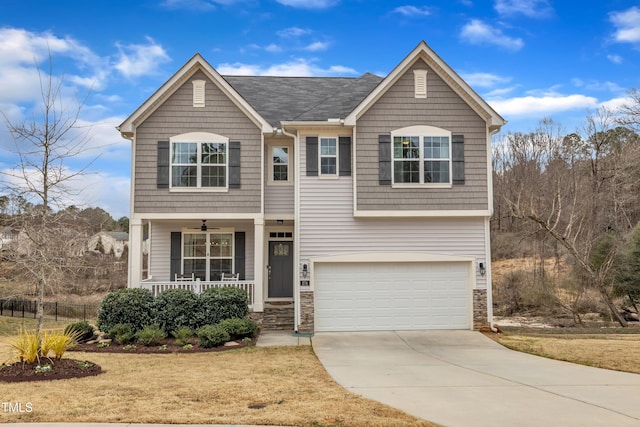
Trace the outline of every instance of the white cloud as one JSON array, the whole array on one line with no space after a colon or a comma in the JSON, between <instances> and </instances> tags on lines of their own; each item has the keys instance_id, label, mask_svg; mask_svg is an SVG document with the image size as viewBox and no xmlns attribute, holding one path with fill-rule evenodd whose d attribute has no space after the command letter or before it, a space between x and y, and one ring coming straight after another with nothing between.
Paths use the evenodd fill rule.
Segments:
<instances>
[{"instance_id":1,"label":"white cloud","mask_svg":"<svg viewBox=\"0 0 640 427\"><path fill-rule=\"evenodd\" d=\"M640 43L640 7L634 6L627 10L616 12L611 12L609 15L609 19L616 28L614 35L614 39L618 42L635 43Z\"/></svg>"},{"instance_id":2,"label":"white cloud","mask_svg":"<svg viewBox=\"0 0 640 427\"><path fill-rule=\"evenodd\" d=\"M332 7L339 3L339 0L275 0L279 3L285 6L288 6L296 8L311 9L324 9Z\"/></svg>"},{"instance_id":3,"label":"white cloud","mask_svg":"<svg viewBox=\"0 0 640 427\"><path fill-rule=\"evenodd\" d=\"M620 64L623 62L623 58L621 56L613 54L609 54L611 55L607 55L607 59L609 59L612 63L616 64Z\"/></svg>"},{"instance_id":4,"label":"white cloud","mask_svg":"<svg viewBox=\"0 0 640 427\"><path fill-rule=\"evenodd\" d=\"M495 0L494 8L500 15L507 16L516 15L520 14L532 18L540 18L549 16L554 12L548 0Z\"/></svg>"},{"instance_id":5,"label":"white cloud","mask_svg":"<svg viewBox=\"0 0 640 427\"><path fill-rule=\"evenodd\" d=\"M525 116L538 117L542 115L547 116L553 113L562 112L571 110L593 108L597 106L599 101L595 98L579 94L573 94L571 95L548 95L539 97L533 96L517 97L506 99L502 99L486 100L490 105L503 116Z\"/></svg>"},{"instance_id":6,"label":"white cloud","mask_svg":"<svg viewBox=\"0 0 640 427\"><path fill-rule=\"evenodd\" d=\"M323 76L357 74L355 70L351 68L338 65L331 66L328 68L322 68L314 65L312 61L301 59L297 59L286 63L264 66L252 64L235 63L231 64L227 63L220 64L217 69L222 75L245 75L282 76Z\"/></svg>"},{"instance_id":7,"label":"white cloud","mask_svg":"<svg viewBox=\"0 0 640 427\"><path fill-rule=\"evenodd\" d=\"M592 91L602 91L619 92L617 93L625 92L625 88L622 87L616 83L608 81L603 82L595 80L587 80L587 81L577 78L571 80L573 85L577 87L586 89Z\"/></svg>"},{"instance_id":8,"label":"white cloud","mask_svg":"<svg viewBox=\"0 0 640 427\"><path fill-rule=\"evenodd\" d=\"M618 98L614 98L600 103L600 106L606 108L611 111L615 111L619 110L622 106L633 104L634 100L628 97L620 97Z\"/></svg>"},{"instance_id":9,"label":"white cloud","mask_svg":"<svg viewBox=\"0 0 640 427\"><path fill-rule=\"evenodd\" d=\"M524 45L523 39L510 37L504 34L500 29L492 27L477 19L473 19L463 27L460 36L462 40L475 45L480 45L485 44L494 45L513 51L519 51Z\"/></svg>"},{"instance_id":10,"label":"white cloud","mask_svg":"<svg viewBox=\"0 0 640 427\"><path fill-rule=\"evenodd\" d=\"M468 84L474 87L492 87L496 85L501 83L505 83L511 81L511 77L505 77L494 74L478 72L479 73L462 73L461 76Z\"/></svg>"},{"instance_id":11,"label":"white cloud","mask_svg":"<svg viewBox=\"0 0 640 427\"><path fill-rule=\"evenodd\" d=\"M164 0L161 4L162 7L172 10L180 9L203 12L215 10L217 5L227 6L239 3L246 0Z\"/></svg>"},{"instance_id":12,"label":"white cloud","mask_svg":"<svg viewBox=\"0 0 640 427\"><path fill-rule=\"evenodd\" d=\"M304 47L303 50L314 52L327 50L331 43L327 42L314 42Z\"/></svg>"},{"instance_id":13,"label":"white cloud","mask_svg":"<svg viewBox=\"0 0 640 427\"><path fill-rule=\"evenodd\" d=\"M411 5L407 5L398 7L393 10L394 12L402 15L408 17L422 17L431 15L431 11L429 7L425 6L420 7Z\"/></svg>"},{"instance_id":14,"label":"white cloud","mask_svg":"<svg viewBox=\"0 0 640 427\"><path fill-rule=\"evenodd\" d=\"M119 51L118 58L114 68L128 78L138 77L155 73L161 64L171 60L162 46L158 44L151 38L147 37L147 44L132 44L126 45L116 44Z\"/></svg>"},{"instance_id":15,"label":"white cloud","mask_svg":"<svg viewBox=\"0 0 640 427\"><path fill-rule=\"evenodd\" d=\"M290 27L285 29L277 31L277 33L276 33L279 37L286 38L293 38L300 37L302 36L311 34L313 32L310 30L297 27Z\"/></svg>"}]
</instances>

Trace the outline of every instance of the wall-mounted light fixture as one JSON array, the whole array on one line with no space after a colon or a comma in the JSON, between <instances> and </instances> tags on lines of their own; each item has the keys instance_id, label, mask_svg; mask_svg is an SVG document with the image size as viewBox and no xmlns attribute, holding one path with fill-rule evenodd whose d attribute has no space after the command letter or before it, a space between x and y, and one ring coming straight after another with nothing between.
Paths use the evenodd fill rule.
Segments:
<instances>
[{"instance_id":1,"label":"wall-mounted light fixture","mask_svg":"<svg viewBox=\"0 0 640 427\"><path fill-rule=\"evenodd\" d=\"M308 263L303 263L302 266L302 274L303 278L307 278L309 274L309 267Z\"/></svg>"},{"instance_id":2,"label":"wall-mounted light fixture","mask_svg":"<svg viewBox=\"0 0 640 427\"><path fill-rule=\"evenodd\" d=\"M284 224L284 220L280 219L277 219L276 222L279 226L280 225Z\"/></svg>"},{"instance_id":3,"label":"wall-mounted light fixture","mask_svg":"<svg viewBox=\"0 0 640 427\"><path fill-rule=\"evenodd\" d=\"M204 219L203 218L202 223L201 227L200 228L202 232L207 231L206 219Z\"/></svg>"},{"instance_id":4,"label":"wall-mounted light fixture","mask_svg":"<svg viewBox=\"0 0 640 427\"><path fill-rule=\"evenodd\" d=\"M478 265L478 267L480 275L484 277L486 273L486 268L485 263L481 262Z\"/></svg>"}]
</instances>

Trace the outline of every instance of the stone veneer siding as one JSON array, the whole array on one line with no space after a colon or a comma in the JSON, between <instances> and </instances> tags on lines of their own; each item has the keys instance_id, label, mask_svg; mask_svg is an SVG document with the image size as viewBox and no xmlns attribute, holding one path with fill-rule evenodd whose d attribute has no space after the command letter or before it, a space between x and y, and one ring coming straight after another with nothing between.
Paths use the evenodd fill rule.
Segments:
<instances>
[{"instance_id":1,"label":"stone veneer siding","mask_svg":"<svg viewBox=\"0 0 640 427\"><path fill-rule=\"evenodd\" d=\"M314 295L313 291L300 291L300 302L301 316L300 323L298 327L298 331L302 333L314 333Z\"/></svg>"},{"instance_id":2,"label":"stone veneer siding","mask_svg":"<svg viewBox=\"0 0 640 427\"><path fill-rule=\"evenodd\" d=\"M484 289L474 289L473 292L473 326L474 330L479 330L479 329L488 327L489 323L487 313L487 291Z\"/></svg>"}]
</instances>

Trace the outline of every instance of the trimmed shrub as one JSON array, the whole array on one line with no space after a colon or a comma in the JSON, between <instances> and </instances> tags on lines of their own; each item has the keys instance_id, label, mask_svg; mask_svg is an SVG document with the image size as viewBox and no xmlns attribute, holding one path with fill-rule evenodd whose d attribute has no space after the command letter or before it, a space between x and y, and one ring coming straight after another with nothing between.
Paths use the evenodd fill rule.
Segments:
<instances>
[{"instance_id":1,"label":"trimmed shrub","mask_svg":"<svg viewBox=\"0 0 640 427\"><path fill-rule=\"evenodd\" d=\"M204 348L209 348L216 347L222 345L230 340L230 336L224 328L219 325L205 325L197 330L197 334L199 339L199 345Z\"/></svg>"},{"instance_id":2,"label":"trimmed shrub","mask_svg":"<svg viewBox=\"0 0 640 427\"><path fill-rule=\"evenodd\" d=\"M171 335L175 338L176 345L182 346L190 344L190 340L194 335L193 331L190 327L183 326L172 332L171 331Z\"/></svg>"},{"instance_id":3,"label":"trimmed shrub","mask_svg":"<svg viewBox=\"0 0 640 427\"><path fill-rule=\"evenodd\" d=\"M199 304L199 300L197 295L190 291L185 289L171 289L161 293L155 300L155 318L154 322L160 325L166 332L172 332L182 327L187 327L192 328L197 325L201 325L200 317L200 313L198 309Z\"/></svg>"},{"instance_id":4,"label":"trimmed shrub","mask_svg":"<svg viewBox=\"0 0 640 427\"><path fill-rule=\"evenodd\" d=\"M108 333L109 337L119 344L125 344L133 340L135 336L135 332L130 324L116 324L110 329Z\"/></svg>"},{"instance_id":5,"label":"trimmed shrub","mask_svg":"<svg viewBox=\"0 0 640 427\"><path fill-rule=\"evenodd\" d=\"M134 332L140 330L146 325L153 324L154 299L150 291L146 289L136 288L129 288L127 289L121 289L106 295L102 301L98 310L98 327L103 331L110 332L113 327L118 324L129 324Z\"/></svg>"},{"instance_id":6,"label":"trimmed shrub","mask_svg":"<svg viewBox=\"0 0 640 427\"><path fill-rule=\"evenodd\" d=\"M253 337L257 331L258 327L257 323L250 319L246 318L234 318L230 319L225 319L218 324L227 331L230 336L233 340L237 339L241 339L247 337Z\"/></svg>"},{"instance_id":7,"label":"trimmed shrub","mask_svg":"<svg viewBox=\"0 0 640 427\"><path fill-rule=\"evenodd\" d=\"M158 324L151 326L147 326L142 329L135 334L137 341L145 346L151 346L159 344L160 341L166 337L166 333Z\"/></svg>"},{"instance_id":8,"label":"trimmed shrub","mask_svg":"<svg viewBox=\"0 0 640 427\"><path fill-rule=\"evenodd\" d=\"M89 340L93 337L94 333L94 327L86 321L80 321L78 322L72 323L66 326L64 330L64 334L70 334L74 333L78 337L76 341L77 343L81 343L85 342Z\"/></svg>"},{"instance_id":9,"label":"trimmed shrub","mask_svg":"<svg viewBox=\"0 0 640 427\"><path fill-rule=\"evenodd\" d=\"M224 288L211 288L205 291L200 297L200 305L199 316L201 321L200 325L214 325L225 319L238 318L243 318L247 316L249 311L248 306L248 300L246 292L240 289L232 287Z\"/></svg>"}]
</instances>

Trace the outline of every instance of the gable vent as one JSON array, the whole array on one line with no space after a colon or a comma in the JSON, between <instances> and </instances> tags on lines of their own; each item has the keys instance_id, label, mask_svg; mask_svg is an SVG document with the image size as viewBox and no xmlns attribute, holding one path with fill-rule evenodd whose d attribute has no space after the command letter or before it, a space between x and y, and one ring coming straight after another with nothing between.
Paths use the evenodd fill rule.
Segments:
<instances>
[{"instance_id":1,"label":"gable vent","mask_svg":"<svg viewBox=\"0 0 640 427\"><path fill-rule=\"evenodd\" d=\"M427 98L427 80L426 78L427 74L427 70L420 69L422 70L414 70L414 78L415 98Z\"/></svg>"},{"instance_id":2,"label":"gable vent","mask_svg":"<svg viewBox=\"0 0 640 427\"><path fill-rule=\"evenodd\" d=\"M206 80L192 80L193 88L193 107L205 107L205 88Z\"/></svg>"}]
</instances>

